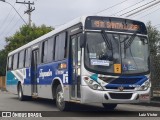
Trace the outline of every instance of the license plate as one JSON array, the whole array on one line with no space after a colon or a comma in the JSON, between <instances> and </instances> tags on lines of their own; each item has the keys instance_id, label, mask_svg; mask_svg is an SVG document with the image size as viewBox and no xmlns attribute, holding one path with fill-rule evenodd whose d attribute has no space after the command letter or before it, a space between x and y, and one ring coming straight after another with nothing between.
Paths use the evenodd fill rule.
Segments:
<instances>
[{"instance_id":1,"label":"license plate","mask_svg":"<svg viewBox=\"0 0 160 120\"><path fill-rule=\"evenodd\" d=\"M143 100L149 100L150 98L151 97L147 94L143 94L145 95L140 95L140 98L138 99Z\"/></svg>"}]
</instances>

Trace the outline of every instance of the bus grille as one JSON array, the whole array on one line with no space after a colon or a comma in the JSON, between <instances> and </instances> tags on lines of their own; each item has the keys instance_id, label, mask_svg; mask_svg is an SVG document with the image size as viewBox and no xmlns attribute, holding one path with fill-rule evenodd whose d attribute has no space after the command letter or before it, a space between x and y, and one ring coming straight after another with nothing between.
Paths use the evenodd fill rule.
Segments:
<instances>
[{"instance_id":1,"label":"bus grille","mask_svg":"<svg viewBox=\"0 0 160 120\"><path fill-rule=\"evenodd\" d=\"M134 87L123 87L125 91L126 90L134 90L136 88ZM116 90L120 87L113 87L107 86L104 88L109 89L116 89Z\"/></svg>"},{"instance_id":2,"label":"bus grille","mask_svg":"<svg viewBox=\"0 0 160 120\"><path fill-rule=\"evenodd\" d=\"M132 95L132 93L109 93L110 97L113 99L131 99Z\"/></svg>"},{"instance_id":3,"label":"bus grille","mask_svg":"<svg viewBox=\"0 0 160 120\"><path fill-rule=\"evenodd\" d=\"M140 81L141 80L143 79L141 78L118 78L114 80L109 83L110 84L134 84Z\"/></svg>"}]
</instances>

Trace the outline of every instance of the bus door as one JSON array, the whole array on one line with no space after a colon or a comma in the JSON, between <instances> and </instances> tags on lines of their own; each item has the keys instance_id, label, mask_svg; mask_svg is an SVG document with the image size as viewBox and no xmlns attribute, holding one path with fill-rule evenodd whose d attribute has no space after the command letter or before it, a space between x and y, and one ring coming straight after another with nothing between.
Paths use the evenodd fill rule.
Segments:
<instances>
[{"instance_id":1,"label":"bus door","mask_svg":"<svg viewBox=\"0 0 160 120\"><path fill-rule=\"evenodd\" d=\"M80 35L78 34L79 35L75 35L71 37L71 45L70 43L71 47L70 46L71 50L70 54L72 63L71 66L72 70L71 77L72 81L71 94L71 99L76 100L80 100L81 95L80 91L81 79L80 75L81 75L80 71L81 73L80 67L81 69L81 55L80 40Z\"/></svg>"},{"instance_id":2,"label":"bus door","mask_svg":"<svg viewBox=\"0 0 160 120\"><path fill-rule=\"evenodd\" d=\"M32 51L32 55L31 59L32 57L31 64L31 86L32 96L37 96L38 95L37 84L37 69L38 57L39 53L38 49L34 50Z\"/></svg>"}]
</instances>

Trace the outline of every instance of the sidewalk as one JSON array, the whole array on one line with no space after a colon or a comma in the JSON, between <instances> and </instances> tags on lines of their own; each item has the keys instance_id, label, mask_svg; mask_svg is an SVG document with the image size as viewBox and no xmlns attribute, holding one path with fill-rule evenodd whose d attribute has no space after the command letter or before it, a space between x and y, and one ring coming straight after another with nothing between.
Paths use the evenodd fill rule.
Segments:
<instances>
[{"instance_id":1,"label":"sidewalk","mask_svg":"<svg viewBox=\"0 0 160 120\"><path fill-rule=\"evenodd\" d=\"M160 107L160 96L158 97L153 97L151 100L151 105L155 106L156 107Z\"/></svg>"},{"instance_id":2,"label":"sidewalk","mask_svg":"<svg viewBox=\"0 0 160 120\"><path fill-rule=\"evenodd\" d=\"M5 89L0 89L0 94L4 93L2 94L8 94L9 92Z\"/></svg>"},{"instance_id":3,"label":"sidewalk","mask_svg":"<svg viewBox=\"0 0 160 120\"><path fill-rule=\"evenodd\" d=\"M8 91L4 88L0 88L0 92L6 92Z\"/></svg>"},{"instance_id":4,"label":"sidewalk","mask_svg":"<svg viewBox=\"0 0 160 120\"><path fill-rule=\"evenodd\" d=\"M154 97L152 98L150 103L137 103L136 105L149 106L156 107L160 107L160 97Z\"/></svg>"}]
</instances>

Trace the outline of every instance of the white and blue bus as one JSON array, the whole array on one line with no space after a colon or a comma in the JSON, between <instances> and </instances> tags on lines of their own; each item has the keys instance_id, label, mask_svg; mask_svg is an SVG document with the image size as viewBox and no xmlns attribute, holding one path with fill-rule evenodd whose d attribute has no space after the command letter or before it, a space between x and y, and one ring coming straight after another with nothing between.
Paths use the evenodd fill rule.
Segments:
<instances>
[{"instance_id":1,"label":"white and blue bus","mask_svg":"<svg viewBox=\"0 0 160 120\"><path fill-rule=\"evenodd\" d=\"M68 109L71 102L82 103L102 103L105 109L113 109L120 103L129 103L150 102L150 94L151 86L149 62L150 64L149 45L147 32L145 24L142 22L123 18L96 16L82 16L84 17L77 18L66 24L17 49L8 54L7 71L6 75L7 85L7 90L15 94L18 94L19 99L22 101L28 96L51 99L55 99L57 107L62 111Z\"/></svg>"}]
</instances>

